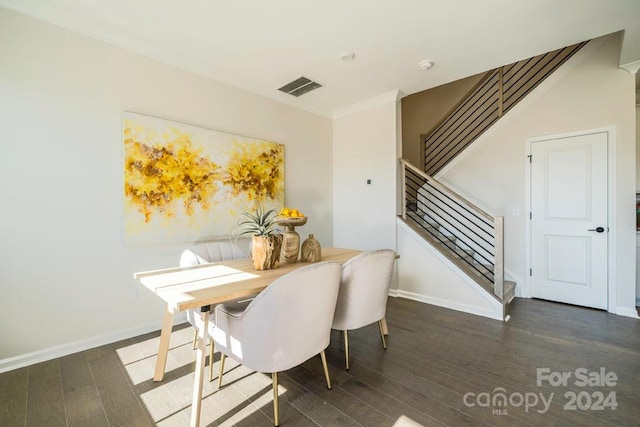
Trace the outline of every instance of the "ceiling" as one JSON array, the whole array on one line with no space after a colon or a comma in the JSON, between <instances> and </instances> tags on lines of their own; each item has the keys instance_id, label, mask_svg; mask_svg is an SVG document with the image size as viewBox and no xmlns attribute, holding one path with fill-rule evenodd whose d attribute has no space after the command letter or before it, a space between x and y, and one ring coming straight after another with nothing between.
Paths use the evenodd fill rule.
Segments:
<instances>
[{"instance_id":1,"label":"ceiling","mask_svg":"<svg viewBox=\"0 0 640 427\"><path fill-rule=\"evenodd\" d=\"M31 16L290 105L329 117L337 115L347 106L396 90L410 94L571 44L625 29L620 64L631 64L640 60L640 0L401 0L235 0L0 0L0 5ZM279 87L302 75L320 83L324 86L297 98L277 91ZM431 59L436 63L430 70L422 71L417 64L424 59ZM343 61L339 55L350 50L357 56L351 61Z\"/></svg>"}]
</instances>

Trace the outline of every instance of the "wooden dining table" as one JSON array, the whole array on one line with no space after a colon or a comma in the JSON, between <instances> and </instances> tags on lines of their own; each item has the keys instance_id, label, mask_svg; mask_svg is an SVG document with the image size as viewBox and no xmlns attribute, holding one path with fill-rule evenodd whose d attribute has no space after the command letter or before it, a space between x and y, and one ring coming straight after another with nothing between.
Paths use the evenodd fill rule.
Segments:
<instances>
[{"instance_id":1,"label":"wooden dining table","mask_svg":"<svg viewBox=\"0 0 640 427\"><path fill-rule=\"evenodd\" d=\"M199 426L202 394L206 356L207 330L211 308L215 305L229 300L253 295L260 292L275 280L294 270L310 264L305 262L286 263L275 269L256 271L250 259L241 259L187 267L181 267L134 273L134 277L163 300L166 304L154 377L154 381L162 381L164 377L171 333L175 314L188 309L199 309L200 321L197 330L197 343L194 388L190 426ZM362 252L358 250L335 248L323 248L321 261L335 261L343 263Z\"/></svg>"}]
</instances>

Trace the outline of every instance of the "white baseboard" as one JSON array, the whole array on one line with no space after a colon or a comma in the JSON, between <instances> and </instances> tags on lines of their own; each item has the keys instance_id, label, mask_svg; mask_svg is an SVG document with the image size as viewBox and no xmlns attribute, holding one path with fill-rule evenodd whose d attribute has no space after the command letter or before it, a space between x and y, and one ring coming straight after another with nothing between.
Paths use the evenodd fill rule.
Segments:
<instances>
[{"instance_id":1,"label":"white baseboard","mask_svg":"<svg viewBox=\"0 0 640 427\"><path fill-rule=\"evenodd\" d=\"M503 321L502 316L502 312L498 313L494 311L464 304L461 304L453 301L445 300L415 293L401 290L396 291L398 297L404 298L441 307L464 312L471 314L478 315L496 320Z\"/></svg>"},{"instance_id":2,"label":"white baseboard","mask_svg":"<svg viewBox=\"0 0 640 427\"><path fill-rule=\"evenodd\" d=\"M624 308L618 307L615 314L619 315L633 318L638 319L640 319L640 318L636 309L634 308Z\"/></svg>"},{"instance_id":3,"label":"white baseboard","mask_svg":"<svg viewBox=\"0 0 640 427\"><path fill-rule=\"evenodd\" d=\"M44 349L0 360L0 373L9 371L75 353L130 338L162 329L162 321L157 321L127 329L70 343ZM174 317L174 325L180 324L186 322L186 316L183 312Z\"/></svg>"},{"instance_id":4,"label":"white baseboard","mask_svg":"<svg viewBox=\"0 0 640 427\"><path fill-rule=\"evenodd\" d=\"M391 297L398 297L398 292L400 292L396 289L389 289L388 295Z\"/></svg>"}]
</instances>

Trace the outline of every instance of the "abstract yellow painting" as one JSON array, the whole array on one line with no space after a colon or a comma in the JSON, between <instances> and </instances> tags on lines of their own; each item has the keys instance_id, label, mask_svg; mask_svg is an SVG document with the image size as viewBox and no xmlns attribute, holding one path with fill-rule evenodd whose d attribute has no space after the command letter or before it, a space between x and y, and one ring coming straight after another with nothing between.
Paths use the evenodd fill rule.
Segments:
<instances>
[{"instance_id":1,"label":"abstract yellow painting","mask_svg":"<svg viewBox=\"0 0 640 427\"><path fill-rule=\"evenodd\" d=\"M126 112L123 116L124 158L124 239L127 246L209 240L230 235L243 211L253 211L259 203L266 209L280 209L284 204L284 146L276 143L213 130L135 113Z\"/></svg>"}]
</instances>

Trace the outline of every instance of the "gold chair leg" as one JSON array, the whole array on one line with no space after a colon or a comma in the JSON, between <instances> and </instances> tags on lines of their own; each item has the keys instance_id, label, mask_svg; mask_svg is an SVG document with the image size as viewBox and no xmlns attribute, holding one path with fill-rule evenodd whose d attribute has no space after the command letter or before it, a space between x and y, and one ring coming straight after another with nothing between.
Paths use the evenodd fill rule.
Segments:
<instances>
[{"instance_id":1,"label":"gold chair leg","mask_svg":"<svg viewBox=\"0 0 640 427\"><path fill-rule=\"evenodd\" d=\"M219 389L222 387L222 380L223 376L224 364L226 357L226 355L225 354L221 352L220 364L219 377L218 385Z\"/></svg>"},{"instance_id":2,"label":"gold chair leg","mask_svg":"<svg viewBox=\"0 0 640 427\"><path fill-rule=\"evenodd\" d=\"M214 341L211 337L210 339L209 358L209 381L213 381L214 360L214 354L215 350L214 345Z\"/></svg>"},{"instance_id":3,"label":"gold chair leg","mask_svg":"<svg viewBox=\"0 0 640 427\"><path fill-rule=\"evenodd\" d=\"M384 334L384 329L383 324L381 319L378 323L380 331L383 347L386 351L387 347Z\"/></svg>"},{"instance_id":4,"label":"gold chair leg","mask_svg":"<svg viewBox=\"0 0 640 427\"><path fill-rule=\"evenodd\" d=\"M324 350L320 353L322 361L328 389L331 390L332 386L331 385L330 377L328 369L327 361L326 360L325 352Z\"/></svg>"},{"instance_id":5,"label":"gold chair leg","mask_svg":"<svg viewBox=\"0 0 640 427\"><path fill-rule=\"evenodd\" d=\"M197 328L194 327L193 343L193 350L196 350L197 346L198 331Z\"/></svg>"},{"instance_id":6,"label":"gold chair leg","mask_svg":"<svg viewBox=\"0 0 640 427\"><path fill-rule=\"evenodd\" d=\"M348 335L348 331L346 330L343 331L344 337L345 353L346 367L347 372L349 369L349 350Z\"/></svg>"},{"instance_id":7,"label":"gold chair leg","mask_svg":"<svg viewBox=\"0 0 640 427\"><path fill-rule=\"evenodd\" d=\"M279 427L279 414L278 391L278 374L279 373L276 372L272 373L273 386L274 400L274 423L275 427Z\"/></svg>"},{"instance_id":8,"label":"gold chair leg","mask_svg":"<svg viewBox=\"0 0 640 427\"><path fill-rule=\"evenodd\" d=\"M381 320L382 324L383 334L387 336L389 335L386 319L386 317L383 317Z\"/></svg>"}]
</instances>

